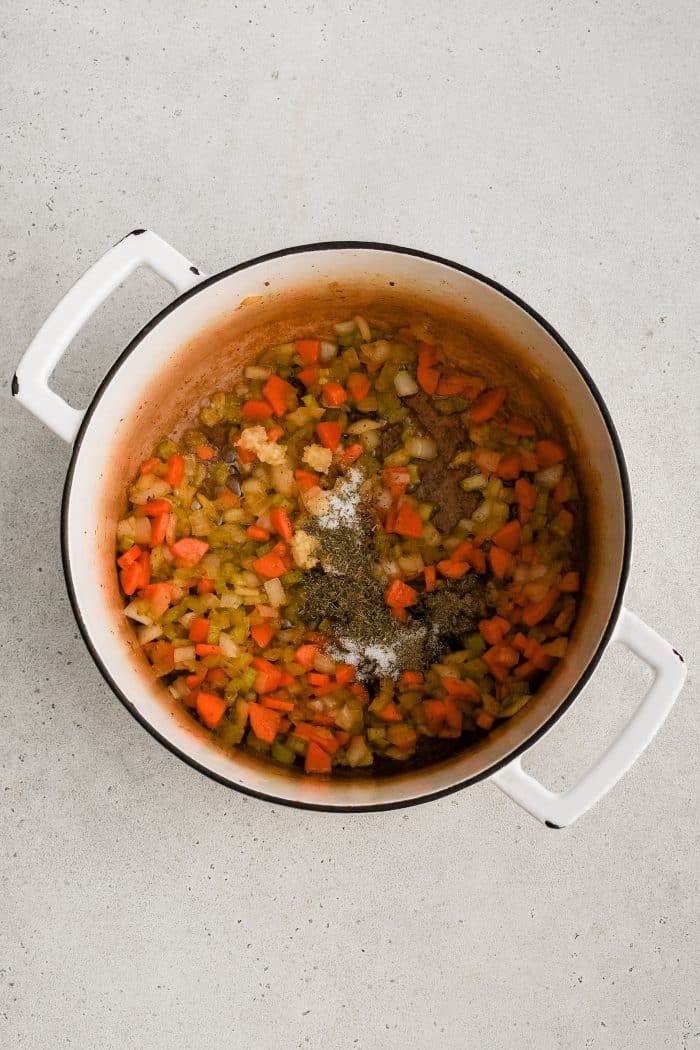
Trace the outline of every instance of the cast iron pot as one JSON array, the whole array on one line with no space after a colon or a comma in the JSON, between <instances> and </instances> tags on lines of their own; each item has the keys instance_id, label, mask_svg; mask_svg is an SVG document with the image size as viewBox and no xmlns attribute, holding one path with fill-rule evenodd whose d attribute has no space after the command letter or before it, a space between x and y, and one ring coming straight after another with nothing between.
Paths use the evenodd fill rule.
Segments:
<instances>
[{"instance_id":1,"label":"cast iron pot","mask_svg":"<svg viewBox=\"0 0 700 1050\"><path fill-rule=\"evenodd\" d=\"M13 395L73 447L62 503L62 551L68 591L82 635L103 676L130 712L166 747L196 768L231 787L270 801L323 810L377 810L423 802L488 778L549 827L561 827L576 819L615 784L656 734L680 691L686 674L682 660L669 644L622 605L629 566L632 524L629 485L620 444L606 406L586 370L558 333L528 305L497 283L459 264L419 251L376 243L332 242L291 248L244 262L209 278L151 231L135 230L114 246L82 276L52 313L22 359L13 382ZM123 612L114 563L115 524L124 511L125 485L156 440L179 422L197 400L238 375L257 346L314 331L318 326L357 313L422 322L460 359L459 330L473 335L484 373L498 376L506 366L555 411L576 452L578 477L587 506L587 565L580 609L566 659L550 674L531 703L477 744L438 763L384 777L326 780L290 773L243 752L225 753L153 677ZM562 794L552 793L521 768L521 756L571 707L611 641L622 642L653 669L654 682L617 738L575 785ZM145 264L174 286L180 296L144 327L113 365L85 413L74 409L48 387L49 377L70 342L93 312L128 275Z\"/></svg>"}]
</instances>

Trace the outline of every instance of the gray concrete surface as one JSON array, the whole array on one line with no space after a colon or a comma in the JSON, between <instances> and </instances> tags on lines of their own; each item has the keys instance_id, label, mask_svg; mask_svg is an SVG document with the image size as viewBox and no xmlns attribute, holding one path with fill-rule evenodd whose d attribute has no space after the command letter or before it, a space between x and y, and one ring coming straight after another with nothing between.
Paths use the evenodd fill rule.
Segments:
<instances>
[{"instance_id":1,"label":"gray concrete surface","mask_svg":"<svg viewBox=\"0 0 700 1050\"><path fill-rule=\"evenodd\" d=\"M698 208L697 4L689 2L553 3L279 2L7 3L0 14L0 353L2 357L1 773L0 1044L4 1048L343 1048L640 1048L700 1048L698 1001L698 696L697 692ZM109 692L78 637L64 589L59 553L59 506L69 450L9 399L9 378L22 351L61 293L112 241L139 224L153 228L210 271L282 245L347 236L393 241L443 253L501 279L546 314L577 349L607 397L627 452L634 493L637 538L627 603L688 655L691 675L684 694L653 746L604 802L565 833L544 830L488 784L407 812L342 817L296 812L236 796L186 768L140 730ZM612 651L582 699L527 763L555 788L572 781L632 709L647 679L639 663ZM84 404L116 352L168 295L158 281L141 276L128 283L74 345L56 376L56 388Z\"/></svg>"}]
</instances>

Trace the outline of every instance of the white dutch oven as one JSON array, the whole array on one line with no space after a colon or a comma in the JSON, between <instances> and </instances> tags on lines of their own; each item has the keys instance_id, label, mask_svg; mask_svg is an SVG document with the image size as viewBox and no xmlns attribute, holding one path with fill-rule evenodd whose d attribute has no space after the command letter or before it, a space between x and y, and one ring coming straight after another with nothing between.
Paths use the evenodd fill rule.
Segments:
<instances>
[{"instance_id":1,"label":"white dutch oven","mask_svg":"<svg viewBox=\"0 0 700 1050\"><path fill-rule=\"evenodd\" d=\"M576 819L615 784L655 736L681 689L686 674L682 659L669 644L622 605L631 547L630 493L622 452L609 414L589 375L560 336L526 304L495 282L452 262L420 252L381 244L346 242L311 245L273 253L208 277L152 232L137 229L109 250L76 284L55 309L24 356L13 382L13 395L74 448L63 495L62 546L68 590L84 640L108 683L132 714L168 748L195 767L227 785L268 800L327 810L374 810L406 805L434 798L487 777L548 827L561 827ZM200 397L237 376L249 355L264 342L312 332L316 326L362 310L377 316L409 317L430 325L448 348L455 328L479 333L484 372L495 366L488 352L489 335L498 348L500 369L507 358L515 376L527 374L545 403L553 404L577 454L577 468L587 507L587 567L580 611L566 658L547 678L535 699L512 719L501 724L481 742L440 763L382 778L323 780L287 773L248 754L224 752L151 675L123 614L114 564L114 525L123 512L125 485L156 440L175 426ZM655 680L622 732L575 786L561 794L551 792L522 770L521 755L546 733L579 694L611 640L622 642L652 669ZM145 327L116 361L85 413L74 409L49 388L48 380L61 356L89 316L128 275L146 264L181 294ZM458 338L451 354L459 360Z\"/></svg>"}]
</instances>

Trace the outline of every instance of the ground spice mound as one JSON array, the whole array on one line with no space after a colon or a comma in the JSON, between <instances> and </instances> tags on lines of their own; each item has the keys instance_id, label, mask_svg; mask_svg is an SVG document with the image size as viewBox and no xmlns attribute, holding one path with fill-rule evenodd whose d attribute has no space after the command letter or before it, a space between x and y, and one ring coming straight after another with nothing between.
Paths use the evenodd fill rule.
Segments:
<instances>
[{"instance_id":1,"label":"ground spice mound","mask_svg":"<svg viewBox=\"0 0 700 1050\"><path fill-rule=\"evenodd\" d=\"M361 500L360 489L364 477L355 469L335 485L326 513L304 523L304 528L317 539L320 566L305 576L300 605L300 617L310 627L319 628L333 639L328 654L338 660L355 666L361 679L398 678L404 670L425 670L445 652L461 644L461 636L475 629L484 609L482 584L471 575L459 581L451 581L439 590L422 596L408 623L400 623L384 602L388 581L380 577L373 540L376 529L374 516Z\"/></svg>"}]
</instances>

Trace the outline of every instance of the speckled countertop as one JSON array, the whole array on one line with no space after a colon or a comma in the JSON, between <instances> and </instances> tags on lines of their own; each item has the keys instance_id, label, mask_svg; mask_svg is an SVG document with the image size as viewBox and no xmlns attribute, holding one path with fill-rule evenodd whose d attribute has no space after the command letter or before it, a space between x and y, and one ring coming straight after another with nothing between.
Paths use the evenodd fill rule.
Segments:
<instances>
[{"instance_id":1,"label":"speckled countertop","mask_svg":"<svg viewBox=\"0 0 700 1050\"><path fill-rule=\"evenodd\" d=\"M5 1048L286 1048L416 1050L700 1047L698 901L697 509L698 391L698 210L697 5L686 0L648 4L461 2L302 3L154 2L104 5L47 1L3 6L0 24L0 350L3 366L0 604L3 683L0 711L0 1044ZM545 314L577 350L606 396L626 450L634 493L637 538L627 603L687 655L691 673L683 696L651 748L605 801L565 832L547 832L488 784L409 811L343 817L282 809L232 794L171 757L132 720L107 689L78 636L64 589L58 545L59 506L69 450L10 399L9 381L20 354L63 291L111 242L142 224L156 230L209 271L280 246L342 236L392 241L439 252L499 278ZM606 743L641 695L647 672L626 653L611 651L581 700L527 761L554 788L569 782ZM56 372L56 388L84 405L115 354L169 294L156 278L140 273L90 323Z\"/></svg>"}]
</instances>

